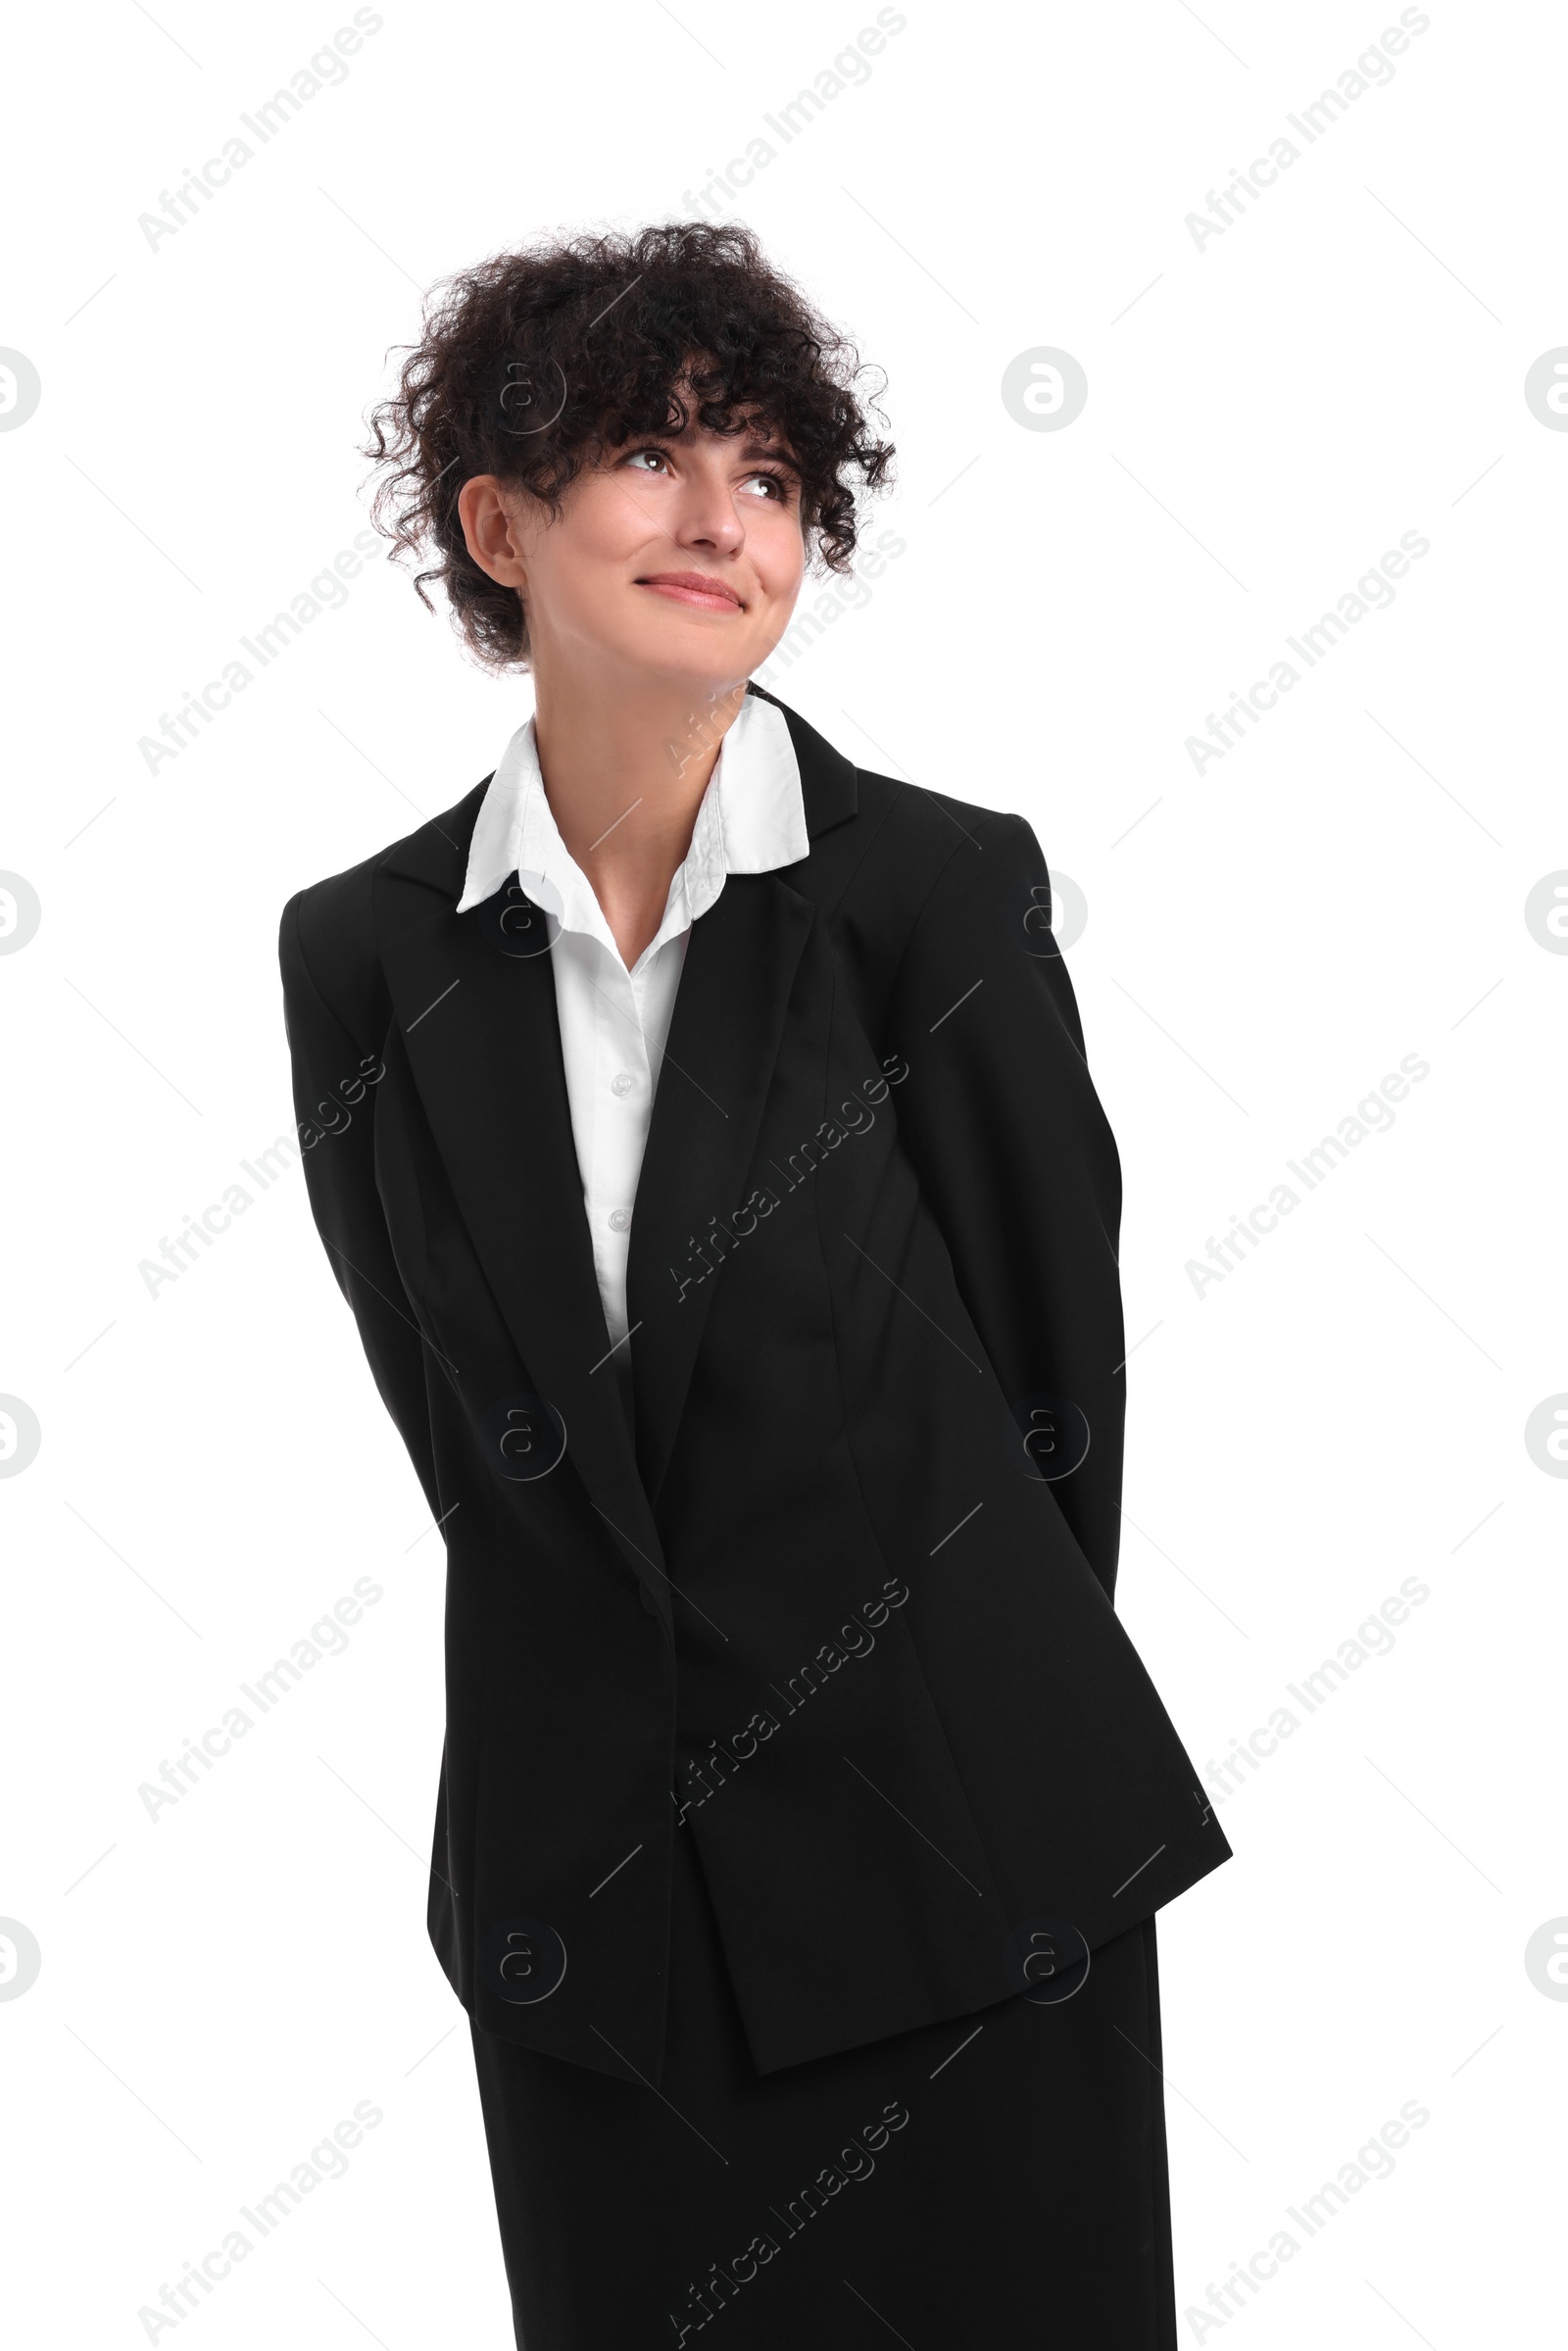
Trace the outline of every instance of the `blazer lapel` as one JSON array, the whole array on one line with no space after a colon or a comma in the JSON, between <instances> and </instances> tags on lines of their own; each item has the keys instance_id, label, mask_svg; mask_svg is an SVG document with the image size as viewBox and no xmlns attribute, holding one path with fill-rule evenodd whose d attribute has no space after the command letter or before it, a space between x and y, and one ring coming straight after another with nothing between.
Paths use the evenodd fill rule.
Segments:
<instances>
[{"instance_id":1,"label":"blazer lapel","mask_svg":"<svg viewBox=\"0 0 1568 2351\"><path fill-rule=\"evenodd\" d=\"M791 987L814 916L811 903L777 874L728 876L716 903L694 924L676 1001L636 1196L628 1266L628 1301L634 1370L637 1460L646 1494L656 1500L672 1452L707 1314L722 1272L723 1238L710 1239L742 1203L764 1102L776 1063ZM753 681L747 691L776 705L787 721L799 768L808 835L813 840L857 811L855 765L797 712Z\"/></svg>"},{"instance_id":2,"label":"blazer lapel","mask_svg":"<svg viewBox=\"0 0 1568 2351\"><path fill-rule=\"evenodd\" d=\"M666 1470L710 1303L721 1275L727 1226L742 1201L797 966L814 916L810 904L771 874L729 876L715 904L694 924L677 995L635 1201L628 1266L628 1310L634 1370L638 1463L647 1496L655 1500Z\"/></svg>"},{"instance_id":3,"label":"blazer lapel","mask_svg":"<svg viewBox=\"0 0 1568 2351\"><path fill-rule=\"evenodd\" d=\"M564 1417L567 1447L588 1493L667 1626L670 1588L651 1504L665 1475L721 1259L708 1249L709 1276L695 1249L741 1204L797 967L814 917L812 904L775 874L734 875L691 932L634 1206L627 1285L637 1419L635 1443L621 1403L598 1289L571 1129L550 954L536 951L519 886L459 918L455 911L488 777L454 808L388 852L374 877L379 951L415 1077L466 1228L535 1391ZM854 764L781 702L796 753L811 838L856 812ZM493 1399L468 1399L481 1415Z\"/></svg>"},{"instance_id":4,"label":"blazer lapel","mask_svg":"<svg viewBox=\"0 0 1568 2351\"><path fill-rule=\"evenodd\" d=\"M668 1621L669 1597L659 1538L641 1482L600 1298L571 1130L550 954L527 951L529 907L517 887L461 917L454 912L482 788L446 818L394 851L376 874L375 903L381 956L414 1076L469 1236L536 1393L563 1416L568 1454L632 1569ZM481 1416L499 1399L474 1396L468 1406Z\"/></svg>"}]
</instances>

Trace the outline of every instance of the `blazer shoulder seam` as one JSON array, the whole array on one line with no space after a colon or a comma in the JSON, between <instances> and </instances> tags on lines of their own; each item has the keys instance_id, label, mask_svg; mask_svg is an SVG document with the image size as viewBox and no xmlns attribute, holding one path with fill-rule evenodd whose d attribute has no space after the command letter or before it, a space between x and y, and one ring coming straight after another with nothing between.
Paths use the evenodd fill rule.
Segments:
<instances>
[{"instance_id":1,"label":"blazer shoulder seam","mask_svg":"<svg viewBox=\"0 0 1568 2351\"><path fill-rule=\"evenodd\" d=\"M286 929L292 916L293 947L300 970L320 1004L350 1039L354 1039L360 1023L343 1009L345 996L358 997L367 984L371 1004L383 997L390 1009L390 997L375 939L370 890L379 856L300 889L288 902L281 918ZM318 922L333 924L332 953L323 964ZM322 979L323 970L331 970L331 980Z\"/></svg>"},{"instance_id":2,"label":"blazer shoulder seam","mask_svg":"<svg viewBox=\"0 0 1568 2351\"><path fill-rule=\"evenodd\" d=\"M966 833L951 849L936 872L911 919L890 986L890 1001L897 992L906 963L925 916L960 852L967 847L983 848L976 835ZM1007 828L1016 827L1027 833L1029 829L1027 820L1009 811L984 810L988 829L1001 827L1004 838Z\"/></svg>"}]
</instances>

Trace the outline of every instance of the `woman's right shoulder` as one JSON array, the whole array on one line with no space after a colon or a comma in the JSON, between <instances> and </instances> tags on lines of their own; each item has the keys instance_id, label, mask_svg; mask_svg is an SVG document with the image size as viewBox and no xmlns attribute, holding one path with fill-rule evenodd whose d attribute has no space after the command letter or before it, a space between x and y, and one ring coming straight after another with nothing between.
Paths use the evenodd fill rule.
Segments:
<instances>
[{"instance_id":1,"label":"woman's right shoulder","mask_svg":"<svg viewBox=\"0 0 1568 2351\"><path fill-rule=\"evenodd\" d=\"M381 969L375 944L371 891L374 874L387 852L380 852L356 865L298 889L285 905L280 918L278 949L286 1002L308 987L341 1019L352 1034L368 1034L372 1026L371 1009Z\"/></svg>"},{"instance_id":2,"label":"woman's right shoulder","mask_svg":"<svg viewBox=\"0 0 1568 2351\"><path fill-rule=\"evenodd\" d=\"M286 993L308 983L355 1033L372 1033L376 1009L386 1004L386 986L379 954L376 917L376 878L385 871L409 876L460 894L467 843L489 777L457 804L347 868L302 887L289 898L279 919L279 955Z\"/></svg>"}]
</instances>

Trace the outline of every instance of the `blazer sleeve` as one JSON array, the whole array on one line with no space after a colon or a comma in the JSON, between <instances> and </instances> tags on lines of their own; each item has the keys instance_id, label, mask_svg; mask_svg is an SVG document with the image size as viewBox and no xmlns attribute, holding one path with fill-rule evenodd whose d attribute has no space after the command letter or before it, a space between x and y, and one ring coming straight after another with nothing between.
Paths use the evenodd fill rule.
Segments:
<instances>
[{"instance_id":1,"label":"blazer sleeve","mask_svg":"<svg viewBox=\"0 0 1568 2351\"><path fill-rule=\"evenodd\" d=\"M279 952L296 1117L312 1212L337 1282L353 1313L377 1388L410 1454L434 1519L442 1518L432 1443L424 1341L398 1269L376 1185L374 1166L374 1088L385 1071L380 1053L386 1023L375 1021L373 992L355 991L364 1001L340 1013L316 982L302 937L302 909L312 893L300 892L286 906L280 923Z\"/></svg>"},{"instance_id":2,"label":"blazer sleeve","mask_svg":"<svg viewBox=\"0 0 1568 2351\"><path fill-rule=\"evenodd\" d=\"M1075 994L1051 930L1048 865L1030 825L1015 815L995 815L956 847L920 910L895 983L885 1034L908 1065L897 1095L899 1133L946 1240L963 1300L1010 1405L1049 1396L1076 1404L1088 1420L1089 1446L1079 1466L1050 1486L1066 1523L1107 1594L1113 1597L1118 1555L1125 1399L1125 1350L1117 1254L1122 1180L1116 1146L1089 1074Z\"/></svg>"}]
</instances>

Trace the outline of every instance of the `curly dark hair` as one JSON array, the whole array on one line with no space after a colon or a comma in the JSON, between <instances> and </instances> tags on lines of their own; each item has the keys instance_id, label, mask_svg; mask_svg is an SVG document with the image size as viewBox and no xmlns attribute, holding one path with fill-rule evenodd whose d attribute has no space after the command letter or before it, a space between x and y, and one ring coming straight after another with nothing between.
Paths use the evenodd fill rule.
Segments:
<instances>
[{"instance_id":1,"label":"curly dark hair","mask_svg":"<svg viewBox=\"0 0 1568 2351\"><path fill-rule=\"evenodd\" d=\"M428 549L435 561L414 582L428 608L427 581L443 586L457 625L478 659L494 668L528 664L526 613L515 590L497 583L468 555L457 508L464 481L486 472L526 489L558 516L565 490L586 465L642 434L678 435L689 423L688 387L701 427L726 434L760 425L780 439L799 467L802 527L809 559L838 573L849 570L859 532L855 486L877 491L891 479L894 445L873 436L857 388L863 370L854 348L766 259L754 233L740 224L677 221L633 231L542 239L521 251L502 253L439 284L425 300L422 340L407 349L396 394L373 409L365 455L375 461L372 515L397 561Z\"/></svg>"}]
</instances>

